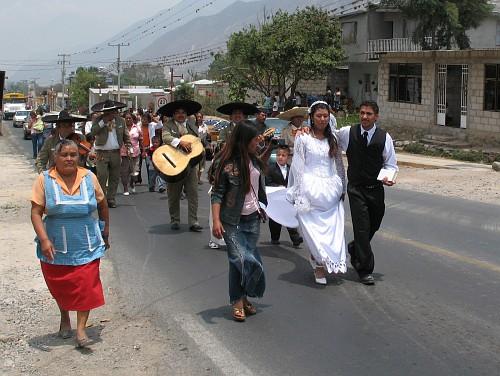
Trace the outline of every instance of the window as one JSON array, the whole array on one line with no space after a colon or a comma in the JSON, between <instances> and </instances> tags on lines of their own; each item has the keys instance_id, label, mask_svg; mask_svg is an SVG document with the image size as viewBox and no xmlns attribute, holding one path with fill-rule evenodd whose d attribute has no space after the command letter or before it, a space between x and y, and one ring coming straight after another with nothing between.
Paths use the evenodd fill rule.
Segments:
<instances>
[{"instance_id":1,"label":"window","mask_svg":"<svg viewBox=\"0 0 500 376\"><path fill-rule=\"evenodd\" d=\"M500 21L497 21L496 28L496 46L500 46Z\"/></svg>"},{"instance_id":2,"label":"window","mask_svg":"<svg viewBox=\"0 0 500 376\"><path fill-rule=\"evenodd\" d=\"M404 102L420 104L421 100L422 72L422 64L389 64L389 71L390 75L389 84L389 101L398 102Z\"/></svg>"},{"instance_id":3,"label":"window","mask_svg":"<svg viewBox=\"0 0 500 376\"><path fill-rule=\"evenodd\" d=\"M500 111L500 64L485 64L485 78L484 101L484 110L489 111Z\"/></svg>"},{"instance_id":4,"label":"window","mask_svg":"<svg viewBox=\"0 0 500 376\"><path fill-rule=\"evenodd\" d=\"M342 42L345 44L355 44L357 39L357 22L344 22L346 23L342 23Z\"/></svg>"}]
</instances>

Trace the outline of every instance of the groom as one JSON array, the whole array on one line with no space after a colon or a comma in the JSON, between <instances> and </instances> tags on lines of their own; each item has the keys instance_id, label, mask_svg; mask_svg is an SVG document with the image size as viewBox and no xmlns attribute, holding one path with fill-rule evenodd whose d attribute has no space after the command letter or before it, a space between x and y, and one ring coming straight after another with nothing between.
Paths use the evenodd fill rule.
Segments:
<instances>
[{"instance_id":1,"label":"groom","mask_svg":"<svg viewBox=\"0 0 500 376\"><path fill-rule=\"evenodd\" d=\"M397 163L392 138L388 133L376 125L379 115L379 108L376 102L366 101L360 105L360 124L341 128L339 132L339 147L346 152L348 161L348 184L347 191L349 198L354 236L354 240L348 244L348 251L351 257L351 263L358 273L361 283L368 285L373 285L375 281L372 275L374 268L374 256L370 242L375 233L379 229L385 212L384 193L384 185L391 186L395 183L385 178L381 181L377 180L378 174L382 168L398 171Z\"/></svg>"}]
</instances>

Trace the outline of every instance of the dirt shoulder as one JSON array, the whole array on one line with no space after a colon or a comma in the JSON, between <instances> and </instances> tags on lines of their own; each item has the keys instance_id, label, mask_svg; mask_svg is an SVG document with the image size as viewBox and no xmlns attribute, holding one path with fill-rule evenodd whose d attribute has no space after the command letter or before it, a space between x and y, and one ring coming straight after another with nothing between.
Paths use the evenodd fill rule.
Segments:
<instances>
[{"instance_id":1,"label":"dirt shoulder","mask_svg":"<svg viewBox=\"0 0 500 376\"><path fill-rule=\"evenodd\" d=\"M34 233L30 220L30 209L29 198L35 175L31 162L13 148L6 137L0 137L0 163L2 170L0 177L0 307L0 374L5 375L124 375L179 375L204 374L180 347L175 338L169 337L154 326L152 317L128 317L126 305L119 295L110 261L104 258L101 264L101 274L105 291L106 305L91 312L88 331L89 337L95 342L88 351L75 350L73 338L64 340L57 337L59 318L57 306L47 289L35 254ZM72 322L74 328L76 318L72 312Z\"/></svg>"},{"instance_id":2,"label":"dirt shoulder","mask_svg":"<svg viewBox=\"0 0 500 376\"><path fill-rule=\"evenodd\" d=\"M404 189L450 197L460 198L485 203L500 205L500 173L490 168L485 168L481 166L462 165L455 168L430 168L400 167L400 171L398 175L396 187Z\"/></svg>"}]
</instances>

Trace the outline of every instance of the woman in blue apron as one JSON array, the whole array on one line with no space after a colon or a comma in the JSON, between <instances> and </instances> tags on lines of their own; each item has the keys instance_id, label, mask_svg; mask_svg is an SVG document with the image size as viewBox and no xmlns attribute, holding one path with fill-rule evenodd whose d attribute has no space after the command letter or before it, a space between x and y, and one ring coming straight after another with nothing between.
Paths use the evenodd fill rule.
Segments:
<instances>
[{"instance_id":1,"label":"woman in blue apron","mask_svg":"<svg viewBox=\"0 0 500 376\"><path fill-rule=\"evenodd\" d=\"M109 245L108 241L109 231L109 217L107 204L102 190L94 174L88 170L78 166L79 155L77 146L72 140L61 140L55 147L55 166L39 175L33 186L31 218L36 234L37 254L46 283L60 310L61 316L59 335L64 338L71 338L71 325L69 311L77 311L76 343L78 347L84 347L90 343L85 331L86 324L91 309L104 305L104 298L99 273L99 262ZM99 219L94 214L97 210Z\"/></svg>"}]
</instances>

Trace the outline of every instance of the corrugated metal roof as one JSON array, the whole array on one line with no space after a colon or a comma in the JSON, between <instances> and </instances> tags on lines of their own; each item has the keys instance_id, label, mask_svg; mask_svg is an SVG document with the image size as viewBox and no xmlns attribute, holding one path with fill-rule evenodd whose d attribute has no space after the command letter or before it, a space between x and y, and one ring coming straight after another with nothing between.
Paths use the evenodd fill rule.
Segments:
<instances>
[{"instance_id":1,"label":"corrugated metal roof","mask_svg":"<svg viewBox=\"0 0 500 376\"><path fill-rule=\"evenodd\" d=\"M380 0L335 0L333 1L324 1L320 6L329 11L336 16L341 17L357 13L361 13L366 11L370 5L376 5L380 4Z\"/></svg>"},{"instance_id":2,"label":"corrugated metal roof","mask_svg":"<svg viewBox=\"0 0 500 376\"><path fill-rule=\"evenodd\" d=\"M129 88L123 88L123 86L120 90L121 92L131 94L137 94L137 95L141 94L164 93L166 92L162 89L150 88L145 87ZM106 94L110 92L117 91L117 87L115 85L114 87L102 88L101 89L97 88L91 88L89 89L92 93L96 94L100 93L102 94Z\"/></svg>"}]
</instances>

